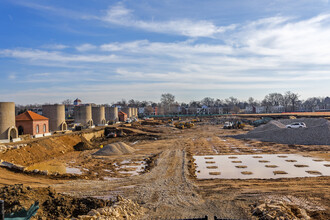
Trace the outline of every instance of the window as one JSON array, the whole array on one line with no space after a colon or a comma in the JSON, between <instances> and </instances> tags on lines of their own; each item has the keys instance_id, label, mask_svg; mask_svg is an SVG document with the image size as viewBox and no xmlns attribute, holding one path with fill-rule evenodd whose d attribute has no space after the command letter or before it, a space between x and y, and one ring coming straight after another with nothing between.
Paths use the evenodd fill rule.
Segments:
<instances>
[{"instance_id":1,"label":"window","mask_svg":"<svg viewBox=\"0 0 330 220\"><path fill-rule=\"evenodd\" d=\"M43 132L46 133L46 124L44 124L43 127Z\"/></svg>"},{"instance_id":2,"label":"window","mask_svg":"<svg viewBox=\"0 0 330 220\"><path fill-rule=\"evenodd\" d=\"M37 125L36 128L36 132L38 135L39 131L39 125Z\"/></svg>"}]
</instances>

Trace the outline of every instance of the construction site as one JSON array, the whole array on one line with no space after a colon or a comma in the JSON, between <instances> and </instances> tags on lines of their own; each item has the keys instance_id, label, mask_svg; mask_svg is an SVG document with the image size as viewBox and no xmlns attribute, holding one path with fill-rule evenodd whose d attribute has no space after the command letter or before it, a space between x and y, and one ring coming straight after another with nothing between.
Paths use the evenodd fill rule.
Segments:
<instances>
[{"instance_id":1,"label":"construction site","mask_svg":"<svg viewBox=\"0 0 330 220\"><path fill-rule=\"evenodd\" d=\"M77 119L84 128L65 132L68 126L64 120L50 120L50 130L59 130L51 135L0 144L0 200L4 200L5 218L10 219L10 214L32 207L37 204L39 208L32 219L208 219L262 219L330 219L330 190L329 186L330 164L329 150L330 136L330 123L326 117L310 117L306 116L291 118L286 116L265 122L256 127L250 122L261 120L259 116L229 115L203 117L167 118L136 120L130 123L124 122L107 125L111 115L118 116L118 110L111 110L114 114L102 107L92 108L84 106L77 109ZM59 105L53 108L46 106L46 114L51 118L63 118ZM303 123L306 127L288 128L298 122ZM10 128L14 123L5 125ZM132 109L131 116L135 114Z\"/></svg>"}]
</instances>

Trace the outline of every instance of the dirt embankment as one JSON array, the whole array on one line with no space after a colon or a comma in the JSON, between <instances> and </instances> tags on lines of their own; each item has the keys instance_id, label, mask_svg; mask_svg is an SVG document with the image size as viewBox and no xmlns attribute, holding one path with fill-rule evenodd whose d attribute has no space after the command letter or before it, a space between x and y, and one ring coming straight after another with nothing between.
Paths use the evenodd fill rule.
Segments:
<instances>
[{"instance_id":1,"label":"dirt embankment","mask_svg":"<svg viewBox=\"0 0 330 220\"><path fill-rule=\"evenodd\" d=\"M57 136L53 136L46 138L37 139L32 141L27 141L27 146L17 149L10 150L0 155L0 159L5 161L24 166L28 166L37 163L47 160L55 158L64 154L68 152L75 151L74 146L81 142L88 142L93 138L97 137L101 135L100 131L96 131L95 133L91 132L86 134L82 133L63 135Z\"/></svg>"}]
</instances>

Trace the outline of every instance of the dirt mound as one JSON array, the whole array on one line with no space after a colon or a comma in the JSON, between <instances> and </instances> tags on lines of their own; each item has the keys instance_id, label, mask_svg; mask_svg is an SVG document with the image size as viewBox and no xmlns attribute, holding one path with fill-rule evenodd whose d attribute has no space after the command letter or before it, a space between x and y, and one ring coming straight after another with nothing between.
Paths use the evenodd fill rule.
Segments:
<instances>
[{"instance_id":1,"label":"dirt mound","mask_svg":"<svg viewBox=\"0 0 330 220\"><path fill-rule=\"evenodd\" d=\"M288 144L311 145L330 145L330 122L325 119L317 119L304 118L300 119L294 119L292 120L288 119L276 121L272 121L253 130L247 133L248 134L233 136L237 138L248 139L254 139L262 141L274 142L282 144ZM284 126L295 122L304 122L308 128L289 129Z\"/></svg>"},{"instance_id":2,"label":"dirt mound","mask_svg":"<svg viewBox=\"0 0 330 220\"><path fill-rule=\"evenodd\" d=\"M306 220L311 218L307 215L307 211L296 206L291 205L280 202L269 201L264 203L257 204L253 207L252 212L253 216L257 216L259 220L278 219L288 219L295 220L302 219Z\"/></svg>"},{"instance_id":3,"label":"dirt mound","mask_svg":"<svg viewBox=\"0 0 330 220\"><path fill-rule=\"evenodd\" d=\"M95 148L83 137L80 138L83 140L72 147L77 151L81 151L88 150Z\"/></svg>"},{"instance_id":4,"label":"dirt mound","mask_svg":"<svg viewBox=\"0 0 330 220\"><path fill-rule=\"evenodd\" d=\"M113 203L109 200L104 200L87 197L88 198L75 198L70 196L57 193L55 190L49 187L47 188L34 188L26 187L22 185L11 185L0 188L0 199L5 201L5 213L11 213L19 211L23 208L28 209L35 201L39 201L39 205L40 207L37 213L36 218L37 219L41 218L46 219L63 219L69 217L75 217L86 214L92 209L102 208L103 207L109 206Z\"/></svg>"},{"instance_id":5,"label":"dirt mound","mask_svg":"<svg viewBox=\"0 0 330 220\"><path fill-rule=\"evenodd\" d=\"M93 154L93 155L100 156L107 156L116 155L129 154L135 151L134 148L133 148L126 144L122 142L117 142L119 143L115 143L104 146L103 148Z\"/></svg>"},{"instance_id":6,"label":"dirt mound","mask_svg":"<svg viewBox=\"0 0 330 220\"><path fill-rule=\"evenodd\" d=\"M146 209L142 207L138 204L129 199L124 199L118 195L117 200L114 205L110 207L100 208L96 210L94 209L92 210L86 215L79 216L78 220L79 219L85 220L95 219L93 218L102 219L114 220L121 219L141 219Z\"/></svg>"}]
</instances>

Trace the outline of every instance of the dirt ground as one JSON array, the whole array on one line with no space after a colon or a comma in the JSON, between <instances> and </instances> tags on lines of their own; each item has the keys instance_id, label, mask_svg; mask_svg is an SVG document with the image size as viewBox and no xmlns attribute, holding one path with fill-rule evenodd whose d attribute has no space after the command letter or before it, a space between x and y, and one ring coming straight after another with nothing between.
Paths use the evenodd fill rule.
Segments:
<instances>
[{"instance_id":1,"label":"dirt ground","mask_svg":"<svg viewBox=\"0 0 330 220\"><path fill-rule=\"evenodd\" d=\"M248 140L238 140L227 136L244 133L253 128L248 126L243 130L224 130L221 126L205 120L196 124L193 128L181 130L175 128L165 123L157 123L133 126L124 130L127 136L123 137L107 139L103 137L92 139L90 143L95 149L75 152L72 146L82 140L76 137L70 140L72 150L69 146L59 150L66 152L49 154L41 153L46 158L42 162L47 164L58 163L64 164L68 167L79 168L81 172L75 179L61 178L61 174L54 177L35 174L25 174L0 168L0 185L19 183L33 187L46 187L50 186L58 192L75 198L92 197L100 199L114 199L119 195L136 202L147 210L144 215L144 219L156 218L161 219L199 217L207 215L220 218L243 219L262 219L258 213L252 214L256 206L270 201L291 207L296 219L302 218L294 210L304 210L313 219L330 219L330 177L326 176L307 178L253 179L244 180L234 179L213 179L203 180L195 178L194 162L192 156L196 155L253 154L272 154L276 153L287 154L301 154L305 156L311 156L330 161L329 146L286 145ZM92 155L99 146L120 141L125 142L135 149L134 153L126 155L117 155L105 157L96 157ZM21 165L32 165L24 154L29 155L29 151L20 149L18 153L22 155L15 161L14 152L10 152L0 155L0 159L16 162ZM126 171L134 171L131 165L144 164L142 170L133 174ZM47 144L44 149L50 148ZM40 145L39 151L43 149Z\"/></svg>"}]
</instances>

